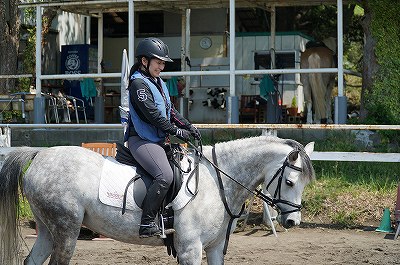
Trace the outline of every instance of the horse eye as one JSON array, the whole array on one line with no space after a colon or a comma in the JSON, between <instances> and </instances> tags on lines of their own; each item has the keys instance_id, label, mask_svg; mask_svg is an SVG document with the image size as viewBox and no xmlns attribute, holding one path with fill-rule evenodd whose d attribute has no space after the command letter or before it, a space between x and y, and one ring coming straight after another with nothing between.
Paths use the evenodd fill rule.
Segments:
<instances>
[{"instance_id":1,"label":"horse eye","mask_svg":"<svg viewBox=\"0 0 400 265\"><path fill-rule=\"evenodd\" d=\"M286 179L288 180L285 181L288 186L293 187L294 183L290 180Z\"/></svg>"}]
</instances>

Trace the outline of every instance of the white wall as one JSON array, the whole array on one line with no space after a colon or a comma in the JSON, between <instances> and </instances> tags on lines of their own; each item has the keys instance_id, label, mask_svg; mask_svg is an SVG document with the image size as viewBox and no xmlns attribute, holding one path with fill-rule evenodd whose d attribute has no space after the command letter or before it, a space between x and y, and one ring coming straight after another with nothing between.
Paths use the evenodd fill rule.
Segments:
<instances>
[{"instance_id":1,"label":"white wall","mask_svg":"<svg viewBox=\"0 0 400 265\"><path fill-rule=\"evenodd\" d=\"M85 44L85 30L86 30L84 21L86 16L78 14L71 13L65 12L61 12L58 17L57 24L57 29L59 32L59 50L61 51L61 45L78 44ZM87 33L90 35L90 32Z\"/></svg>"},{"instance_id":2,"label":"white wall","mask_svg":"<svg viewBox=\"0 0 400 265\"><path fill-rule=\"evenodd\" d=\"M236 57L236 69L254 69L255 64L254 61L254 56L255 52L265 51L269 51L270 47L270 36L265 35L263 36L258 35L256 36L242 36L236 37L236 45L235 49ZM304 44L307 40L303 37L299 35L277 35L275 41L275 49L277 52L282 51L291 51L295 52L295 68L300 68L300 51L304 48ZM289 82L287 75L285 80L285 76L281 77L281 81L283 77L283 104L290 106L294 96L296 96L298 104L301 110L303 99L302 88L300 85L300 74L295 74L295 79ZM250 95L259 94L259 82L255 81L253 77L249 76L236 76L236 87L237 95ZM282 81L279 85L279 90L282 91Z\"/></svg>"}]
</instances>

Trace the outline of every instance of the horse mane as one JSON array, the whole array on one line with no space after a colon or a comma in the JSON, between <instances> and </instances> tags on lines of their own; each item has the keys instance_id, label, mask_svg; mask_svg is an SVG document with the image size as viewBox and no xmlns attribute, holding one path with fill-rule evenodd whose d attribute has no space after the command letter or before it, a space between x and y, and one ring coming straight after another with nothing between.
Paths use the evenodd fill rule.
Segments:
<instances>
[{"instance_id":1,"label":"horse mane","mask_svg":"<svg viewBox=\"0 0 400 265\"><path fill-rule=\"evenodd\" d=\"M274 143L286 145L294 149L300 150L299 154L301 159L302 175L309 178L310 181L315 179L315 172L311 162L310 158L305 151L304 146L298 142L294 140L290 139L283 139L278 137L272 136L256 136L252 137L244 138L234 140L227 142L227 146L233 145L240 146L240 143L244 141L249 141L253 139L259 139L264 142ZM260 143L256 141L252 141L252 144L258 147ZM219 143L215 145L223 144L224 143Z\"/></svg>"}]
</instances>

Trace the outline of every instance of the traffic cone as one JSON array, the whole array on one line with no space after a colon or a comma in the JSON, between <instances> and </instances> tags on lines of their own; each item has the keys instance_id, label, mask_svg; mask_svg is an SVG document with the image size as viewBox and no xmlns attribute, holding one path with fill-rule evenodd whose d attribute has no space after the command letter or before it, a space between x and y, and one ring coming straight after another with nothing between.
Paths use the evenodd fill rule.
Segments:
<instances>
[{"instance_id":1,"label":"traffic cone","mask_svg":"<svg viewBox=\"0 0 400 265\"><path fill-rule=\"evenodd\" d=\"M382 219L380 225L375 231L379 232L383 232L392 233L393 231L392 227L391 226L390 212L389 208L385 208L384 211Z\"/></svg>"}]
</instances>

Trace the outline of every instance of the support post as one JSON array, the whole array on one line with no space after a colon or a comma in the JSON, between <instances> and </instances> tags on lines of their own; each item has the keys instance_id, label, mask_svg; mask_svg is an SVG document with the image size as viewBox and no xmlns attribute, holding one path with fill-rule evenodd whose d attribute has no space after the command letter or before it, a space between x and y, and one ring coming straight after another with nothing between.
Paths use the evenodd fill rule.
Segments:
<instances>
[{"instance_id":1,"label":"support post","mask_svg":"<svg viewBox=\"0 0 400 265\"><path fill-rule=\"evenodd\" d=\"M36 8L36 65L36 96L34 100L34 124L45 124L45 108L44 99L41 94L41 82L42 68L41 61L42 57L41 55L42 47L41 49L42 35L42 6L38 5Z\"/></svg>"},{"instance_id":2,"label":"support post","mask_svg":"<svg viewBox=\"0 0 400 265\"><path fill-rule=\"evenodd\" d=\"M191 35L190 29L191 9L186 9L185 14L186 19L185 20L185 54L182 62L185 66L185 71L190 71L190 67L187 63L185 59L187 57L190 61L190 33ZM190 79L190 75L186 75L188 76L185 76L185 97L181 99L181 112L184 117L188 118L189 116L189 104L188 106L189 101Z\"/></svg>"},{"instance_id":3,"label":"support post","mask_svg":"<svg viewBox=\"0 0 400 265\"><path fill-rule=\"evenodd\" d=\"M100 88L97 93L97 95L95 99L94 112L95 119L95 123L104 123L104 101L102 85L103 85L103 81L101 80L99 84ZM103 25L104 21L103 16L103 12L99 13L98 22L98 74L102 73L103 48Z\"/></svg>"},{"instance_id":4,"label":"support post","mask_svg":"<svg viewBox=\"0 0 400 265\"><path fill-rule=\"evenodd\" d=\"M128 29L129 33L128 38L128 56L130 67L135 63L134 50L135 50L134 41L134 18L135 20L134 13L135 15L134 8L134 0L129 0L129 7L128 5L129 11L129 22Z\"/></svg>"},{"instance_id":5,"label":"support post","mask_svg":"<svg viewBox=\"0 0 400 265\"><path fill-rule=\"evenodd\" d=\"M235 0L230 0L229 13L229 19L230 23L229 32L229 47L230 69L229 80L230 90L230 95L227 100L227 123L230 124L239 123L238 98L236 95L235 86L235 71L236 67L235 60Z\"/></svg>"},{"instance_id":6,"label":"support post","mask_svg":"<svg viewBox=\"0 0 400 265\"><path fill-rule=\"evenodd\" d=\"M344 93L344 81L343 76L344 78L343 59L343 5L342 0L337 0L337 29L338 33L337 42L338 72L338 97L335 98L335 116L334 120L335 124L345 124L347 119L347 101L346 97Z\"/></svg>"}]
</instances>

